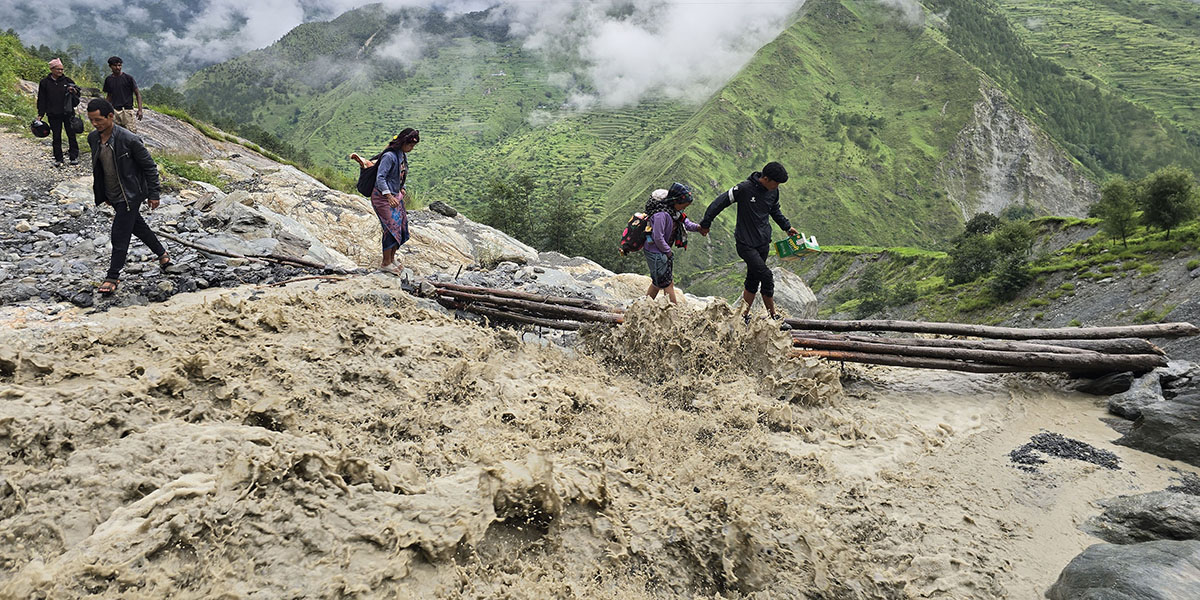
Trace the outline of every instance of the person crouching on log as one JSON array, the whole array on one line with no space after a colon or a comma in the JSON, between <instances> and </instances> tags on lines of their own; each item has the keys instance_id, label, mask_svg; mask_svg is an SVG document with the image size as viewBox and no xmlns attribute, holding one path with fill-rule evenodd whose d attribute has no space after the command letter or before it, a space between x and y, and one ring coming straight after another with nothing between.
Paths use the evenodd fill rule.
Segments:
<instances>
[{"instance_id":1,"label":"person crouching on log","mask_svg":"<svg viewBox=\"0 0 1200 600\"><path fill-rule=\"evenodd\" d=\"M737 216L735 228L736 252L748 266L742 299L744 304L743 320L748 324L750 320L750 311L757 293L761 290L763 302L772 320L781 320L775 309L773 275L766 264L771 242L771 230L768 218L774 219L780 228L792 236L799 234L780 210L778 187L789 179L784 167L779 162L769 162L763 169L719 196L709 205L700 224L700 234L706 234L717 216L731 204L737 204Z\"/></svg>"},{"instance_id":2,"label":"person crouching on log","mask_svg":"<svg viewBox=\"0 0 1200 600\"><path fill-rule=\"evenodd\" d=\"M649 298L656 298L660 290L665 291L672 304L678 304L673 281L673 245L686 249L686 235L687 231L702 232L700 225L691 221L683 212L692 202L693 198L689 188L682 183L673 183L669 190L656 190L647 203L644 212L650 217L651 227L650 238L643 248L652 282L647 291Z\"/></svg>"},{"instance_id":3,"label":"person crouching on log","mask_svg":"<svg viewBox=\"0 0 1200 600\"><path fill-rule=\"evenodd\" d=\"M407 154L413 150L420 140L419 133L416 129L406 128L393 138L379 158L375 185L370 199L373 208L380 221L382 229L382 252L381 269L398 275L403 268L395 262L395 255L400 246L407 242L410 236L409 231L407 213L404 200L406 192L405 183L408 170Z\"/></svg>"}]
</instances>

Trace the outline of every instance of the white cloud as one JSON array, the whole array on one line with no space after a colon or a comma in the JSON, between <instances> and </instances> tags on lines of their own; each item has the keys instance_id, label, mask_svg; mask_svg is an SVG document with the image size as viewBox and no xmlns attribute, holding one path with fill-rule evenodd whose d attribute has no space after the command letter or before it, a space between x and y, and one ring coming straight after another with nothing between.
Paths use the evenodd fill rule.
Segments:
<instances>
[{"instance_id":1,"label":"white cloud","mask_svg":"<svg viewBox=\"0 0 1200 600\"><path fill-rule=\"evenodd\" d=\"M620 106L651 98L701 100L736 73L760 47L778 35L804 0L763 3L737 1L708 3L691 0L611 0L531 2L523 0L382 0L382 10L437 7L450 17L491 8L494 22L507 25L508 33L528 50L544 54L564 71L552 81L563 88L576 106ZM38 0L0 0L0 14L13 14L28 22L17 28L27 42L66 46L79 31L66 28L78 17L97 22L91 30L118 37L120 28L139 26L150 36L151 57L133 39L113 49L118 53L135 50L140 55L124 59L153 70L159 80L181 79L188 70L226 60L269 45L303 22L333 18L347 10L369 4L364 0L129 0L114 11L111 0L68 0L55 19L27 17L45 13ZM378 46L378 53L410 65L421 58L433 40L423 36L418 26L404 26ZM879 0L890 4L917 6L914 0ZM146 22L157 19L169 22L156 29Z\"/></svg>"}]
</instances>

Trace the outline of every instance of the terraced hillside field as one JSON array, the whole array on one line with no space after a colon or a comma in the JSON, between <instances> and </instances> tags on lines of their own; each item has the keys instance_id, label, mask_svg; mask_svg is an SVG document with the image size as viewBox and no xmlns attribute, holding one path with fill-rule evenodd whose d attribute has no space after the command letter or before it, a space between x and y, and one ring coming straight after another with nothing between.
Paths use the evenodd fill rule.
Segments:
<instances>
[{"instance_id":1,"label":"terraced hillside field","mask_svg":"<svg viewBox=\"0 0 1200 600\"><path fill-rule=\"evenodd\" d=\"M1189 0L1057 0L1053 2L1035 2L1027 0L999 0L1000 4L1023 37L1038 54L1052 59L1083 79L1096 82L1149 108L1161 117L1174 123L1187 135L1194 146L1200 147L1200 3Z\"/></svg>"}]
</instances>

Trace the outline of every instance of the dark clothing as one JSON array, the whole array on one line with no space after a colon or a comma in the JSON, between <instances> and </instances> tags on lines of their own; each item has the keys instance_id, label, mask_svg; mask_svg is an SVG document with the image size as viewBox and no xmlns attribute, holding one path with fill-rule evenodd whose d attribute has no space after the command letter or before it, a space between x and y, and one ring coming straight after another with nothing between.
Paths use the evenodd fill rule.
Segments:
<instances>
[{"instance_id":1,"label":"dark clothing","mask_svg":"<svg viewBox=\"0 0 1200 600\"><path fill-rule=\"evenodd\" d=\"M119 174L116 167L115 154L112 149L112 144L101 144L98 162L101 166L103 171L105 182L105 191L106 201L114 206L118 203L122 203L127 202L119 181Z\"/></svg>"},{"instance_id":2,"label":"dark clothing","mask_svg":"<svg viewBox=\"0 0 1200 600\"><path fill-rule=\"evenodd\" d=\"M39 115L72 115L79 101L79 92L71 93L70 88L78 89L73 81L65 75L56 79L48 74L39 84L37 99L37 110Z\"/></svg>"},{"instance_id":3,"label":"dark clothing","mask_svg":"<svg viewBox=\"0 0 1200 600\"><path fill-rule=\"evenodd\" d=\"M161 257L166 251L139 212L142 201L160 198L159 180L157 166L139 137L115 124L108 142L102 145L99 131L89 133L88 142L92 152L93 190L96 205L107 202L113 206L115 212L111 232L112 254L106 279L117 280L126 261L131 235L136 235L155 255ZM103 159L111 154L113 164L106 168ZM114 196L109 195L110 184L115 178Z\"/></svg>"},{"instance_id":4,"label":"dark clothing","mask_svg":"<svg viewBox=\"0 0 1200 600\"><path fill-rule=\"evenodd\" d=\"M107 95L111 97L111 102L116 110L129 109L134 108L135 92L139 89L133 77L127 73L122 72L120 75L109 75L105 80L103 86L103 90Z\"/></svg>"},{"instance_id":5,"label":"dark clothing","mask_svg":"<svg viewBox=\"0 0 1200 600\"><path fill-rule=\"evenodd\" d=\"M70 131L69 124L72 115L67 115L47 114L47 124L51 127L52 135L52 148L55 161L60 163L63 162L62 137L64 129L67 134L69 157L72 161L78 159L80 152L77 140L76 135Z\"/></svg>"},{"instance_id":6,"label":"dark clothing","mask_svg":"<svg viewBox=\"0 0 1200 600\"><path fill-rule=\"evenodd\" d=\"M746 291L752 293L759 293L761 284L761 292L764 297L774 297L774 287L773 274L766 264L766 260L769 255L770 243L757 247L752 247L737 243L736 248L737 253L747 265L747 273L744 285Z\"/></svg>"},{"instance_id":7,"label":"dark clothing","mask_svg":"<svg viewBox=\"0 0 1200 600\"><path fill-rule=\"evenodd\" d=\"M762 175L756 171L745 181L717 197L708 207L700 224L702 228L710 228L715 218L732 203L737 203L737 219L735 229L735 241L740 245L757 248L771 243L771 231L768 217L772 218L784 232L792 227L780 209L778 190L767 190L758 180Z\"/></svg>"},{"instance_id":8,"label":"dark clothing","mask_svg":"<svg viewBox=\"0 0 1200 600\"><path fill-rule=\"evenodd\" d=\"M147 200L158 199L160 195L159 175L156 164L138 136L115 124L109 142L113 151L118 174L118 180L127 201L131 204L137 204ZM100 132L92 131L88 136L88 141L92 154L92 167L94 178L93 190L96 206L107 201L107 181L103 167L99 164L100 154Z\"/></svg>"},{"instance_id":9,"label":"dark clothing","mask_svg":"<svg viewBox=\"0 0 1200 600\"><path fill-rule=\"evenodd\" d=\"M114 203L113 207L115 212L110 237L112 245L112 254L110 260L110 266L106 275L106 279L119 280L121 270L125 264L132 235L136 235L155 255L161 257L166 251L154 233L140 214L140 201Z\"/></svg>"},{"instance_id":10,"label":"dark clothing","mask_svg":"<svg viewBox=\"0 0 1200 600\"><path fill-rule=\"evenodd\" d=\"M669 253L646 252L645 255L652 283L656 288L665 289L673 284L673 254Z\"/></svg>"}]
</instances>

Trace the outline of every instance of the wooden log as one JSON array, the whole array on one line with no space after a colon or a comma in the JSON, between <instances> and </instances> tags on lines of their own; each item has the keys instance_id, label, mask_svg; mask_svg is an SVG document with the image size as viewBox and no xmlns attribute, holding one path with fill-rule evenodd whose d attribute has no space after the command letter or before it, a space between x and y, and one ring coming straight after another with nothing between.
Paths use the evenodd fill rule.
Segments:
<instances>
[{"instance_id":1,"label":"wooden log","mask_svg":"<svg viewBox=\"0 0 1200 600\"><path fill-rule=\"evenodd\" d=\"M820 332L792 331L792 337L819 340L837 340L864 343L873 343L911 346L992 350L1016 352L1037 352L1067 354L1100 355L1099 351L1057 345L1004 340L968 340L941 338L907 338L858 336Z\"/></svg>"},{"instance_id":2,"label":"wooden log","mask_svg":"<svg viewBox=\"0 0 1200 600\"><path fill-rule=\"evenodd\" d=\"M439 304L448 308L462 310L479 314L494 320L500 320L554 329L573 331L580 329L581 323L571 321L543 319L535 317L483 306L477 304L457 302L445 297L438 297Z\"/></svg>"},{"instance_id":3,"label":"wooden log","mask_svg":"<svg viewBox=\"0 0 1200 600\"><path fill-rule=\"evenodd\" d=\"M518 299L456 291L448 289L437 290L439 295L448 296L461 300L480 302L492 305L497 308L518 309L526 312L535 317L555 317L569 319L584 322L600 322L618 324L623 322L623 315L604 311L598 311L559 305L541 303Z\"/></svg>"},{"instance_id":4,"label":"wooden log","mask_svg":"<svg viewBox=\"0 0 1200 600\"><path fill-rule=\"evenodd\" d=\"M430 282L437 288L477 294L484 294L551 304L557 304L590 310L623 313L623 309L612 307L593 301L584 299L543 295L515 290L487 288L440 282Z\"/></svg>"},{"instance_id":5,"label":"wooden log","mask_svg":"<svg viewBox=\"0 0 1200 600\"><path fill-rule=\"evenodd\" d=\"M1039 371L1043 369L1003 365L994 365L943 359L925 358L825 350L792 350L791 357L815 357L839 361L913 368L948 370L977 373L1009 373Z\"/></svg>"},{"instance_id":6,"label":"wooden log","mask_svg":"<svg viewBox=\"0 0 1200 600\"><path fill-rule=\"evenodd\" d=\"M813 349L843 351L874 354L972 361L986 364L1027 367L1048 371L1077 372L1104 372L1123 371L1146 372L1167 364L1166 358L1158 355L1113 355L1098 353L1086 354L1069 354L1038 352L1021 352L920 346L859 342L844 340L794 338L794 345Z\"/></svg>"},{"instance_id":7,"label":"wooden log","mask_svg":"<svg viewBox=\"0 0 1200 600\"><path fill-rule=\"evenodd\" d=\"M1001 339L1026 340L1139 338L1180 337L1200 335L1200 329L1190 323L1165 323L1142 325L1107 327L1079 328L1074 327L1050 329L1001 327L955 323L934 323L894 320L869 320L847 321L796 319L786 319L787 323L796 329L827 331L890 331L968 336Z\"/></svg>"},{"instance_id":8,"label":"wooden log","mask_svg":"<svg viewBox=\"0 0 1200 600\"><path fill-rule=\"evenodd\" d=\"M1045 344L1097 351L1112 354L1152 354L1165 355L1165 351L1146 340L1135 338L1113 338L1101 340L1045 340L1040 343Z\"/></svg>"}]
</instances>

